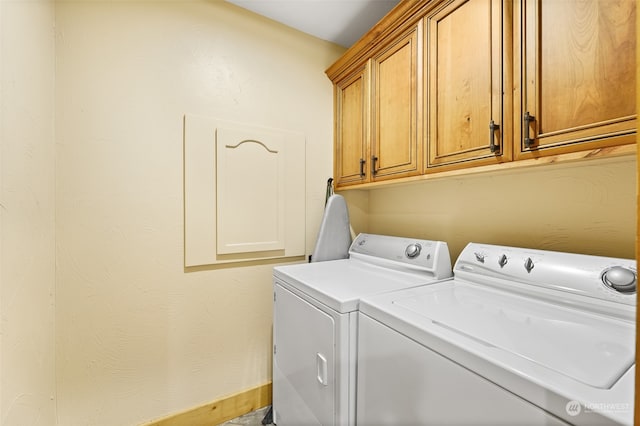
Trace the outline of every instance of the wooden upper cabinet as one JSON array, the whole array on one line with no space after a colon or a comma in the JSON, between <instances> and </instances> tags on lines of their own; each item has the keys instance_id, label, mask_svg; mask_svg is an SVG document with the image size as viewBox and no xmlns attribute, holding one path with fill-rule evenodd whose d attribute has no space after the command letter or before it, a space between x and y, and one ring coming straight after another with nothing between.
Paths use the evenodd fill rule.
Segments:
<instances>
[{"instance_id":1,"label":"wooden upper cabinet","mask_svg":"<svg viewBox=\"0 0 640 426\"><path fill-rule=\"evenodd\" d=\"M426 72L428 107L426 116L428 148L427 172L450 168L468 167L472 165L493 164L503 161L503 157L510 161L511 148L502 136L510 131L509 123L504 123L503 86L503 11L501 0L457 0L446 2L425 17L427 47Z\"/></svg>"},{"instance_id":2,"label":"wooden upper cabinet","mask_svg":"<svg viewBox=\"0 0 640 426\"><path fill-rule=\"evenodd\" d=\"M521 12L516 13L523 37L523 43L520 50L522 56L521 103L515 110L514 119L516 126L516 158L525 158L598 148L635 142L636 116L636 2L631 0L591 1L565 0L524 0Z\"/></svg>"},{"instance_id":3,"label":"wooden upper cabinet","mask_svg":"<svg viewBox=\"0 0 640 426\"><path fill-rule=\"evenodd\" d=\"M377 180L422 174L422 143L418 118L421 113L421 99L418 88L418 65L420 61L419 36L420 26L415 26L410 32L379 51L371 60L372 82L372 118L370 171L372 180Z\"/></svg>"},{"instance_id":4,"label":"wooden upper cabinet","mask_svg":"<svg viewBox=\"0 0 640 426\"><path fill-rule=\"evenodd\" d=\"M334 80L335 124L334 180L337 187L421 174L423 154L420 121L422 100L420 87L421 79L421 20L378 46L368 59Z\"/></svg>"},{"instance_id":5,"label":"wooden upper cabinet","mask_svg":"<svg viewBox=\"0 0 640 426\"><path fill-rule=\"evenodd\" d=\"M347 186L480 166L498 166L502 163L548 156L542 163L586 157L624 154L631 151L618 145L636 146L636 0L403 0L326 71L334 84L335 104L335 182L338 188ZM522 162L531 166L538 161Z\"/></svg>"},{"instance_id":6,"label":"wooden upper cabinet","mask_svg":"<svg viewBox=\"0 0 640 426\"><path fill-rule=\"evenodd\" d=\"M363 65L343 79L334 84L335 111L334 126L335 137L334 152L334 177L336 186L341 186L360 183L367 181L369 177L367 166L367 159L369 155L367 130L368 126L368 88L369 82L367 65Z\"/></svg>"}]
</instances>

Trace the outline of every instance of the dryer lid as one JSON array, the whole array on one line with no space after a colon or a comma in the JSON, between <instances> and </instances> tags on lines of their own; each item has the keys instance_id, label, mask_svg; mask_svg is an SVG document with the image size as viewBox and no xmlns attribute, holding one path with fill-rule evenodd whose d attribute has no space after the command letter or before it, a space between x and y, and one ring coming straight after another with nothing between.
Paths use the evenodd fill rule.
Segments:
<instances>
[{"instance_id":1,"label":"dryer lid","mask_svg":"<svg viewBox=\"0 0 640 426\"><path fill-rule=\"evenodd\" d=\"M617 319L525 297L494 289L470 285L455 280L413 290L410 296L401 296L398 292L391 304L417 314L448 333L454 333L547 368L593 387L608 389L633 365L635 357L635 328L633 324Z\"/></svg>"},{"instance_id":2,"label":"dryer lid","mask_svg":"<svg viewBox=\"0 0 640 426\"><path fill-rule=\"evenodd\" d=\"M408 273L394 270L353 259L343 259L331 261L274 267L274 277L287 287L307 295L339 313L357 312L360 299L369 296L417 286L435 282L434 278L426 274Z\"/></svg>"}]
</instances>

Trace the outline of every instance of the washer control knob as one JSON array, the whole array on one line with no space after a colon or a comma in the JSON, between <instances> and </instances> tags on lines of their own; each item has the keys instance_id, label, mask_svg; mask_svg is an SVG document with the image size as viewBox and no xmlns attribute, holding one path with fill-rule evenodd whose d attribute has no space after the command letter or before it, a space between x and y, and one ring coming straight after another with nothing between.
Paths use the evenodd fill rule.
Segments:
<instances>
[{"instance_id":1,"label":"washer control knob","mask_svg":"<svg viewBox=\"0 0 640 426\"><path fill-rule=\"evenodd\" d=\"M508 260L506 255L504 254L502 254L498 260L498 264L499 264L501 268L505 266L507 264Z\"/></svg>"},{"instance_id":2,"label":"washer control knob","mask_svg":"<svg viewBox=\"0 0 640 426\"><path fill-rule=\"evenodd\" d=\"M418 243L412 243L406 247L405 253L408 258L412 259L416 257L420 254L422 248L420 244Z\"/></svg>"},{"instance_id":3,"label":"washer control knob","mask_svg":"<svg viewBox=\"0 0 640 426\"><path fill-rule=\"evenodd\" d=\"M534 267L534 263L531 258L527 258L527 259L524 264L524 266L529 274Z\"/></svg>"},{"instance_id":4,"label":"washer control knob","mask_svg":"<svg viewBox=\"0 0 640 426\"><path fill-rule=\"evenodd\" d=\"M633 270L620 266L614 266L602 272L602 280L605 285L621 293L635 293L636 291L637 278L636 274Z\"/></svg>"},{"instance_id":5,"label":"washer control knob","mask_svg":"<svg viewBox=\"0 0 640 426\"><path fill-rule=\"evenodd\" d=\"M485 254L480 252L475 252L474 254L477 261L481 263L484 263L485 259Z\"/></svg>"}]
</instances>

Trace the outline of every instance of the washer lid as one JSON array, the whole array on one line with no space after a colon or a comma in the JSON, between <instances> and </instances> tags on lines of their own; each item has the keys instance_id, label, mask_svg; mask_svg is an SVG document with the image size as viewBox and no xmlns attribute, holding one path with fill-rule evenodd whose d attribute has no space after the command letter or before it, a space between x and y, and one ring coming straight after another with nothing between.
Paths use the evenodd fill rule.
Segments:
<instances>
[{"instance_id":1,"label":"washer lid","mask_svg":"<svg viewBox=\"0 0 640 426\"><path fill-rule=\"evenodd\" d=\"M403 291L386 300L397 307L407 310L428 320L435 326L509 353L593 387L608 389L633 365L635 357L635 329L632 324L620 320L484 287L452 281L412 290L409 296Z\"/></svg>"}]
</instances>

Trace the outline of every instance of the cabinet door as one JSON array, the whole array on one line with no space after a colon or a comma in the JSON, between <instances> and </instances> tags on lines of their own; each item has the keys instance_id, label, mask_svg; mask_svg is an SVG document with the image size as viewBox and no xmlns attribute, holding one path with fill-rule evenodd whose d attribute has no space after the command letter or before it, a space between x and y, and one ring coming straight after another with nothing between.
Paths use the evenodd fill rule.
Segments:
<instances>
[{"instance_id":1,"label":"cabinet door","mask_svg":"<svg viewBox=\"0 0 640 426\"><path fill-rule=\"evenodd\" d=\"M390 44L372 58L372 122L370 170L373 181L412 175L421 173L422 141L420 135L418 119L421 113L421 101L418 88L419 40L418 33L420 26L418 25L406 35Z\"/></svg>"},{"instance_id":2,"label":"cabinet door","mask_svg":"<svg viewBox=\"0 0 640 426\"><path fill-rule=\"evenodd\" d=\"M364 65L349 76L334 84L335 96L335 132L336 138L334 152L335 165L334 176L337 186L341 186L360 183L368 181L367 164L368 151L367 146L368 88L367 67Z\"/></svg>"},{"instance_id":3,"label":"cabinet door","mask_svg":"<svg viewBox=\"0 0 640 426\"><path fill-rule=\"evenodd\" d=\"M549 155L635 142L636 115L636 2L628 0L594 1L569 0L526 0L520 15L523 36L522 57L522 105L515 117L516 129L521 129L516 155L523 158L541 155Z\"/></svg>"},{"instance_id":4,"label":"cabinet door","mask_svg":"<svg viewBox=\"0 0 640 426\"><path fill-rule=\"evenodd\" d=\"M510 159L511 151L501 136L506 133L503 124L503 42L502 3L498 0L454 0L426 17L426 32L428 39L427 71L428 91L428 111L427 115L428 131L428 171L438 171L442 166L457 167L466 167L470 162L474 165L499 163L503 158Z\"/></svg>"}]
</instances>

